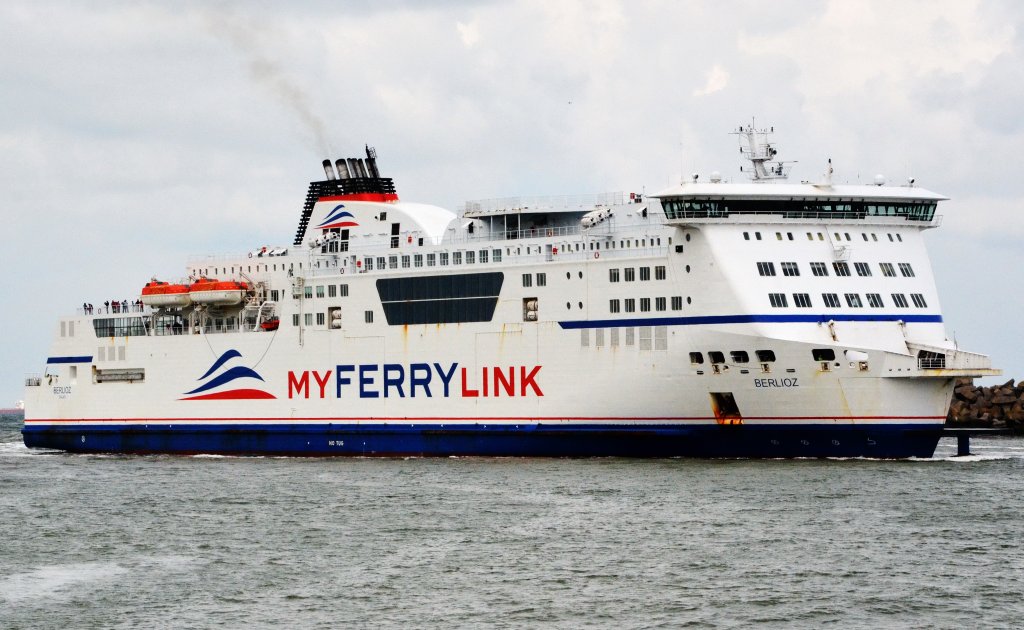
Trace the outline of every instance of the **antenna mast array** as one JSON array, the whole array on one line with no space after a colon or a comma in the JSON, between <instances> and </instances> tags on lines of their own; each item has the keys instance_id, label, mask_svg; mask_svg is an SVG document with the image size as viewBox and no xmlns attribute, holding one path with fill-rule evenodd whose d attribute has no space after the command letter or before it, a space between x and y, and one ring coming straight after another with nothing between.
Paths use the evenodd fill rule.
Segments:
<instances>
[{"instance_id":1,"label":"antenna mast array","mask_svg":"<svg viewBox=\"0 0 1024 630\"><path fill-rule=\"evenodd\" d=\"M749 125L741 125L736 132L730 133L739 136L740 152L744 157L750 161L752 166L746 171L751 180L756 182L761 181L785 180L788 176L790 170L795 161L785 161L775 160L777 150L769 139L769 135L774 133L774 128L762 129L756 129L753 122ZM740 171L744 172L743 166Z\"/></svg>"}]
</instances>

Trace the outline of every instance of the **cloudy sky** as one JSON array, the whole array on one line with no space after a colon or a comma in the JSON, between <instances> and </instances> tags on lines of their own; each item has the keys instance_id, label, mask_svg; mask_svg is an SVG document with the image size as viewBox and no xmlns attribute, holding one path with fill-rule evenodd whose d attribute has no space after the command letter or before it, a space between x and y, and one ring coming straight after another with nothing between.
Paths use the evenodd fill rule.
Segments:
<instances>
[{"instance_id":1,"label":"cloudy sky","mask_svg":"<svg viewBox=\"0 0 1024 630\"><path fill-rule=\"evenodd\" d=\"M85 302L133 298L149 276L180 277L189 256L291 242L308 181L321 178L320 160L355 155L369 142L403 198L455 208L467 198L657 190L694 171L739 176L736 143L727 131L752 118L774 126L783 157L798 160L792 179L816 178L831 157L838 181L869 182L877 172L898 183L913 175L920 185L953 198L940 207L944 225L927 233L949 333L966 349L989 353L1009 377L1024 377L1024 272L1021 268L1024 200L1024 3L1011 1L590 1L536 0L505 2L342 0L299 2L67 2L7 0L0 8L0 209L7 227L2 282L4 347L0 373L0 407L21 398L24 375L41 372L58 316Z\"/></svg>"}]
</instances>

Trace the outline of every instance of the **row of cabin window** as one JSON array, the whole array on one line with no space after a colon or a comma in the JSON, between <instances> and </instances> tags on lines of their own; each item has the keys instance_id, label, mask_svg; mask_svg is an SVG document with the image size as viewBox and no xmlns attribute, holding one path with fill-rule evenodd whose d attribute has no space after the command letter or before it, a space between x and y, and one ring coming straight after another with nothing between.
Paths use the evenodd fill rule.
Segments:
<instances>
[{"instance_id":1,"label":"row of cabin window","mask_svg":"<svg viewBox=\"0 0 1024 630\"><path fill-rule=\"evenodd\" d=\"M771 262L756 262L757 269L760 276L776 276L775 264ZM784 276L800 276L799 264L795 262L781 262L780 266ZM838 261L831 264L837 277L847 277L851 276L849 263ZM814 276L824 277L829 275L828 266L823 262L811 262L809 265ZM866 262L854 262L854 268L859 276L868 277L872 276L870 264ZM896 268L890 262L883 262L878 265L884 277L896 277ZM898 263L899 270L903 277L916 277L911 263Z\"/></svg>"},{"instance_id":2,"label":"row of cabin window","mask_svg":"<svg viewBox=\"0 0 1024 630\"><path fill-rule=\"evenodd\" d=\"M839 241L845 240L852 241L850 233L845 233L833 232L834 240ZM868 233L862 233L862 237L865 242L869 241L878 242L878 237L876 233L870 233L870 240ZM886 233L890 242L903 242L901 234ZM811 241L815 241L815 233L806 232L807 240ZM792 241L795 240L792 232L785 232L786 240ZM821 241L825 240L824 233L816 232L817 240ZM784 240L782 232L776 232L775 234L778 241ZM762 240L762 236L760 232L754 232L755 240ZM744 240L750 240L750 232L743 232Z\"/></svg>"},{"instance_id":3,"label":"row of cabin window","mask_svg":"<svg viewBox=\"0 0 1024 630\"><path fill-rule=\"evenodd\" d=\"M609 313L620 313L623 306L625 313L636 312L637 299L633 298L628 298L621 300L617 298L609 300ZM654 297L654 311L667 311L668 302L668 298L664 297ZM649 297L639 298L639 312L650 312L652 303ZM671 310L676 311L682 310L683 306L683 300L682 296L671 296ZM692 303L691 297L686 298L688 304Z\"/></svg>"},{"instance_id":4,"label":"row of cabin window","mask_svg":"<svg viewBox=\"0 0 1024 630\"><path fill-rule=\"evenodd\" d=\"M461 251L406 255L392 255L385 257L364 257L363 266L366 271L373 271L375 267L380 270L388 269L409 268L416 268L467 264L485 264L489 262L500 263L502 259L502 249L488 250L475 251Z\"/></svg>"},{"instance_id":5,"label":"row of cabin window","mask_svg":"<svg viewBox=\"0 0 1024 630\"><path fill-rule=\"evenodd\" d=\"M755 355L758 362L763 363L775 362L776 358L775 353L771 350L756 350ZM750 358L748 352L740 350L730 352L730 358L732 363L750 363ZM722 364L726 363L723 351L708 351L708 357L711 364ZM689 356L692 364L699 365L704 363L704 358L702 352L690 352Z\"/></svg>"},{"instance_id":6,"label":"row of cabin window","mask_svg":"<svg viewBox=\"0 0 1024 630\"><path fill-rule=\"evenodd\" d=\"M769 300L772 307L779 308L788 308L787 294L783 293L769 293ZM793 293L794 306L798 308L809 308L813 307L810 295L806 293ZM822 297L825 308L840 308L841 304L837 293L823 293ZM881 295L876 293L866 293L866 299L869 307L876 308L884 308L885 304ZM844 296L847 306L851 308L860 308L864 305L858 293L845 293ZM899 308L910 308L905 295L900 292L891 294L895 306ZM909 294L916 308L926 308L927 304L923 295L918 293Z\"/></svg>"},{"instance_id":7,"label":"row of cabin window","mask_svg":"<svg viewBox=\"0 0 1024 630\"><path fill-rule=\"evenodd\" d=\"M615 327L607 329L609 346L616 347L620 345L620 330L623 331L621 335L624 339L624 345L630 347L636 345L640 351L663 350L668 350L668 335L667 326L641 326L636 328L630 327L619 328ZM594 330L593 347L605 347L605 335L606 329L598 328ZM582 328L581 333L581 347L591 347L591 329Z\"/></svg>"},{"instance_id":8,"label":"row of cabin window","mask_svg":"<svg viewBox=\"0 0 1024 630\"><path fill-rule=\"evenodd\" d=\"M347 297L349 294L349 288L348 284L341 284L339 285L316 285L315 290L316 298L322 298ZM314 288L311 284L304 287L304 298L311 299L314 294ZM272 291L271 299L277 301L276 291Z\"/></svg>"},{"instance_id":9,"label":"row of cabin window","mask_svg":"<svg viewBox=\"0 0 1024 630\"><path fill-rule=\"evenodd\" d=\"M230 267L212 268L212 275L210 268L199 269L194 267L189 273L194 276L202 276L235 274L235 266ZM278 271L278 264L271 265L263 264L262 267L264 272L273 271ZM294 271L295 263L288 263L287 270L285 264L281 262L280 267L280 271L290 270ZM238 272L243 272L243 268L248 273L253 273L253 265L244 266L238 265ZM255 271L259 273L261 265L257 263ZM301 261L298 265L298 269L303 269Z\"/></svg>"},{"instance_id":10,"label":"row of cabin window","mask_svg":"<svg viewBox=\"0 0 1024 630\"><path fill-rule=\"evenodd\" d=\"M622 277L625 282L632 282L636 280L636 268L632 267L622 268ZM654 278L657 280L665 280L667 275L665 266L654 266ZM651 267L639 267L639 277L640 281L647 281L651 280ZM620 270L616 267L609 270L609 281L615 283L620 281Z\"/></svg>"},{"instance_id":11,"label":"row of cabin window","mask_svg":"<svg viewBox=\"0 0 1024 630\"><path fill-rule=\"evenodd\" d=\"M315 316L317 326L326 326L326 313L318 312ZM313 326L314 313L305 313L302 320L305 326ZM368 310L364 312L364 321L367 323L373 323L374 319L372 310ZM300 324L300 314L292 314L292 322L293 326L298 327Z\"/></svg>"}]
</instances>

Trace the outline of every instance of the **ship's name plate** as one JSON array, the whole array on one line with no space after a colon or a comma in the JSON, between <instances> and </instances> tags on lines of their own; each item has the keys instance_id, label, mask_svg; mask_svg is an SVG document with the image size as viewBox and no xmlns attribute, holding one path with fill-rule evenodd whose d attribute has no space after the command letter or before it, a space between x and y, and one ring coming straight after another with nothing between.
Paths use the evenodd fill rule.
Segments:
<instances>
[{"instance_id":1,"label":"ship's name plate","mask_svg":"<svg viewBox=\"0 0 1024 630\"><path fill-rule=\"evenodd\" d=\"M798 378L795 377L791 378L783 378L779 379L769 378L764 378L754 379L755 388L791 388L798 387Z\"/></svg>"}]
</instances>

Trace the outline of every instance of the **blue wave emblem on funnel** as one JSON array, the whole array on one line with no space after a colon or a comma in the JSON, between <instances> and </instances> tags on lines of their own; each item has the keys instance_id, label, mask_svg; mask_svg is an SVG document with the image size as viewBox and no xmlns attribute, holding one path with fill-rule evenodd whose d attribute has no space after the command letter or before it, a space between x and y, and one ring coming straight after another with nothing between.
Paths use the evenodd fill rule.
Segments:
<instances>
[{"instance_id":1,"label":"blue wave emblem on funnel","mask_svg":"<svg viewBox=\"0 0 1024 630\"><path fill-rule=\"evenodd\" d=\"M355 220L353 214L344 209L344 204L339 204L329 212L327 218L319 225L315 229L343 228L352 227L356 227L359 225Z\"/></svg>"}]
</instances>

